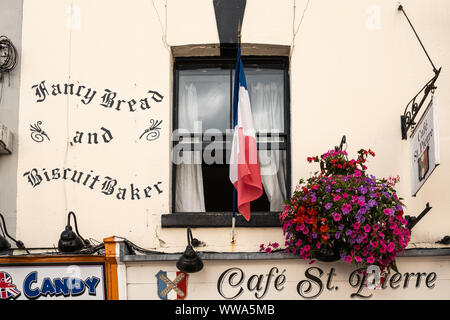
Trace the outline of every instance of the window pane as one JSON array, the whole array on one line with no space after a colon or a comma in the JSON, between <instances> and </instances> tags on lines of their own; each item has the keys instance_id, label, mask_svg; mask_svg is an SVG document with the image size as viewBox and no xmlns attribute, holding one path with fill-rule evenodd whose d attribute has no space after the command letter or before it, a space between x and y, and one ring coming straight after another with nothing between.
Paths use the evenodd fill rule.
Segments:
<instances>
[{"instance_id":1,"label":"window pane","mask_svg":"<svg viewBox=\"0 0 450 320\"><path fill-rule=\"evenodd\" d=\"M284 132L284 71L277 69L245 68L245 73L252 111L255 129L259 132ZM234 80L234 71L233 73L233 82Z\"/></svg>"},{"instance_id":2,"label":"window pane","mask_svg":"<svg viewBox=\"0 0 450 320\"><path fill-rule=\"evenodd\" d=\"M206 69L188 70L179 70L179 91L178 128L188 129L191 132L200 132L200 126L195 124L197 121L201 121L201 131L203 132L208 129L214 128L223 132L230 127L230 71L217 68L204 68Z\"/></svg>"}]
</instances>

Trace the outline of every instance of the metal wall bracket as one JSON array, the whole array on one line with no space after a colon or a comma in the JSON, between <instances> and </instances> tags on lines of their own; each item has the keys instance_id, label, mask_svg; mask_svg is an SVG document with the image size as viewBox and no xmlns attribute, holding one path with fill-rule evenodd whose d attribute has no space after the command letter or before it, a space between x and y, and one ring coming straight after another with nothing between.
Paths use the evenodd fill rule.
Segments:
<instances>
[{"instance_id":1,"label":"metal wall bracket","mask_svg":"<svg viewBox=\"0 0 450 320\"><path fill-rule=\"evenodd\" d=\"M408 221L407 226L410 231L428 212L433 208L431 207L430 206L428 202L426 205L426 207L418 217L412 216L405 216L405 219Z\"/></svg>"},{"instance_id":2,"label":"metal wall bracket","mask_svg":"<svg viewBox=\"0 0 450 320\"><path fill-rule=\"evenodd\" d=\"M414 129L414 127L416 124L415 119L424 103L427 99L430 93L433 95L436 88L435 83L440 73L441 69L441 68L435 71L435 74L432 79L428 81L425 85L408 103L401 118L401 127L402 139L405 140L407 139L407 133L410 128Z\"/></svg>"},{"instance_id":3,"label":"metal wall bracket","mask_svg":"<svg viewBox=\"0 0 450 320\"><path fill-rule=\"evenodd\" d=\"M416 125L415 119L430 93L431 92L432 96L436 88L435 83L440 73L441 68L437 69L433 63L424 46L413 26L405 12L402 5L399 5L398 10L402 12L406 18L426 55L431 64L433 68L434 75L425 85L408 103L401 118L401 128L402 140L407 140L407 133L410 128L414 129L415 123Z\"/></svg>"}]
</instances>

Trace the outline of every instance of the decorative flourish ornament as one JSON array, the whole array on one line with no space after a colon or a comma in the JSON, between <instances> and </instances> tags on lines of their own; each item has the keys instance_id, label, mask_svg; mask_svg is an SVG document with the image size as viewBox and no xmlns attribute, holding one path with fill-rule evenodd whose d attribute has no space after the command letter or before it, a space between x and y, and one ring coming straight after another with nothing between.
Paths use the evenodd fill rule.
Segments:
<instances>
[{"instance_id":1,"label":"decorative flourish ornament","mask_svg":"<svg viewBox=\"0 0 450 320\"><path fill-rule=\"evenodd\" d=\"M150 127L144 130L139 139L141 139L145 134L147 140L150 141L156 140L160 136L160 132L161 128L159 127L163 121L164 120L159 120L151 119L150 122Z\"/></svg>"},{"instance_id":2,"label":"decorative flourish ornament","mask_svg":"<svg viewBox=\"0 0 450 320\"><path fill-rule=\"evenodd\" d=\"M44 141L44 137L46 137L50 142L50 140L46 132L41 129L42 121L38 121L36 124L32 125L30 125L31 137L33 140L34 141L40 143Z\"/></svg>"}]
</instances>

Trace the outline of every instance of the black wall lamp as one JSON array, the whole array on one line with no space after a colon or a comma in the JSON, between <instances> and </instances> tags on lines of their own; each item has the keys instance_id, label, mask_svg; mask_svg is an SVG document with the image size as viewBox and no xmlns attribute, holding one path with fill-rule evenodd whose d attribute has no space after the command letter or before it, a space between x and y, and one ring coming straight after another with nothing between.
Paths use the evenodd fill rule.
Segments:
<instances>
[{"instance_id":1,"label":"black wall lamp","mask_svg":"<svg viewBox=\"0 0 450 320\"><path fill-rule=\"evenodd\" d=\"M203 263L201 259L197 253L192 246L196 247L200 245L200 240L193 238L192 233L189 226L187 229L187 238L188 244L182 256L178 260L176 265L179 270L185 272L190 273L194 273L200 271L203 267Z\"/></svg>"},{"instance_id":2,"label":"black wall lamp","mask_svg":"<svg viewBox=\"0 0 450 320\"><path fill-rule=\"evenodd\" d=\"M2 223L0 226L0 228L3 234L3 236L0 235L0 252L10 249L11 245L7 240L5 237L5 235L13 241L14 241L17 247L18 248L24 250L28 253L30 252L25 248L25 247L22 241L18 240L16 240L9 235L6 228L6 224L3 216L0 212L0 216Z\"/></svg>"},{"instance_id":3,"label":"black wall lamp","mask_svg":"<svg viewBox=\"0 0 450 320\"><path fill-rule=\"evenodd\" d=\"M64 253L74 252L85 248L92 247L89 241L84 239L79 233L77 226L76 216L71 210L68 214L68 223L64 230L61 234L58 244L58 250ZM74 220L76 233L72 231L72 228L70 224L70 218L72 214Z\"/></svg>"}]
</instances>

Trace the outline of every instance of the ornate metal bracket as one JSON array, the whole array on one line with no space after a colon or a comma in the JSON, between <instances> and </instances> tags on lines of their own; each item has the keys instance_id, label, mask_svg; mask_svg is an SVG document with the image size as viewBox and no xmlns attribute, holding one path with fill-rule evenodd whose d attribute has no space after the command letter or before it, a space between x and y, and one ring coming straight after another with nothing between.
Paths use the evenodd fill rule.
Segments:
<instances>
[{"instance_id":1,"label":"ornate metal bracket","mask_svg":"<svg viewBox=\"0 0 450 320\"><path fill-rule=\"evenodd\" d=\"M410 216L405 216L405 219L408 221L407 226L410 231L426 214L433 208L429 206L429 202L428 204L427 202L426 207L418 217Z\"/></svg>"},{"instance_id":2,"label":"ornate metal bracket","mask_svg":"<svg viewBox=\"0 0 450 320\"><path fill-rule=\"evenodd\" d=\"M342 149L344 145L345 143L346 145L346 136L344 135L341 140L339 147L337 146L335 146L335 151L342 150Z\"/></svg>"},{"instance_id":3,"label":"ornate metal bracket","mask_svg":"<svg viewBox=\"0 0 450 320\"><path fill-rule=\"evenodd\" d=\"M432 79L428 81L422 89L410 100L405 109L403 115L401 115L401 125L402 139L405 140L407 139L407 133L410 128L414 129L414 127L416 124L415 119L425 101L426 101L428 96L430 92L433 94L436 88L435 83L440 73L441 69L440 67L439 69L435 71L435 74Z\"/></svg>"},{"instance_id":4,"label":"ornate metal bracket","mask_svg":"<svg viewBox=\"0 0 450 320\"><path fill-rule=\"evenodd\" d=\"M407 105L405 109L404 113L401 117L401 127L402 139L405 140L407 139L407 133L410 128L414 128L416 122L414 121L422 106L426 100L430 92L433 94L436 88L435 83L440 73L441 68L437 69L433 63L424 46L413 26L405 12L402 5L399 5L398 10L402 12L406 18L426 55L431 64L433 68L434 75L432 79L428 81L425 85L411 100Z\"/></svg>"}]
</instances>

